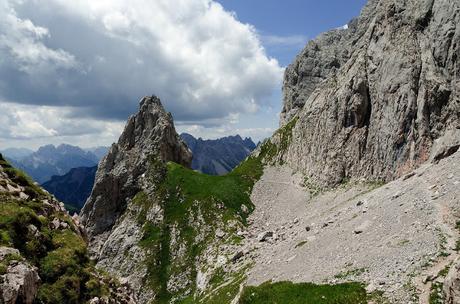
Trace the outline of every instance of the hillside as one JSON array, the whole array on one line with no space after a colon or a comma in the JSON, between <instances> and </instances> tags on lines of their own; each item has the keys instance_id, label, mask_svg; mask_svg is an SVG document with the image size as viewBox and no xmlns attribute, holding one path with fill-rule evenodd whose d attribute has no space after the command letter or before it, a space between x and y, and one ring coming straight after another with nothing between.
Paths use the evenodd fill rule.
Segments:
<instances>
[{"instance_id":1,"label":"hillside","mask_svg":"<svg viewBox=\"0 0 460 304\"><path fill-rule=\"evenodd\" d=\"M197 139L191 135L186 133L180 135L182 139L192 151L193 156L191 168L206 174L215 175L223 175L231 171L243 161L256 147L253 141L249 138L242 139L239 135L225 137L213 140L204 140L200 138Z\"/></svg>"},{"instance_id":2,"label":"hillside","mask_svg":"<svg viewBox=\"0 0 460 304\"><path fill-rule=\"evenodd\" d=\"M93 303L105 303L110 298L119 303L134 303L128 289L116 280L97 270L89 258L84 231L77 219L69 216L60 202L36 185L22 172L14 168L0 156L0 303L85 303L89 301Z\"/></svg>"}]
</instances>

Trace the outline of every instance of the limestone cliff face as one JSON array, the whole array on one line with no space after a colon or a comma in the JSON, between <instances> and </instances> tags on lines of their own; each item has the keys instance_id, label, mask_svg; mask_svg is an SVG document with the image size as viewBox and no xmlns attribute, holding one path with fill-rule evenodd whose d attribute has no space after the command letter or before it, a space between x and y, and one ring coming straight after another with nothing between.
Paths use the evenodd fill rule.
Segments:
<instances>
[{"instance_id":1,"label":"limestone cliff face","mask_svg":"<svg viewBox=\"0 0 460 304\"><path fill-rule=\"evenodd\" d=\"M92 244L92 249L98 252L98 245L105 241L107 233L127 207L127 201L142 189L143 178L147 170L148 158L152 156L164 162L173 161L187 167L191 165L192 154L175 131L172 116L164 110L160 100L156 96L142 98L140 105L140 111L135 115L130 117L117 144L112 145L108 153L101 161L97 170L95 183L92 193L81 212L82 221L86 228Z\"/></svg>"},{"instance_id":2,"label":"limestone cliff face","mask_svg":"<svg viewBox=\"0 0 460 304\"><path fill-rule=\"evenodd\" d=\"M296 116L297 122L292 131L292 140L282 157L290 166L303 172L318 183L324 185L333 185L347 178L369 178L390 180L416 167L429 158L433 142L449 131L460 128L460 68L457 64L460 53L460 15L458 2L447 0L425 0L415 1L371 0L363 10L361 16L350 23L347 29L329 32L312 41L286 70L284 85L284 102L280 123L283 127Z\"/></svg>"}]
</instances>

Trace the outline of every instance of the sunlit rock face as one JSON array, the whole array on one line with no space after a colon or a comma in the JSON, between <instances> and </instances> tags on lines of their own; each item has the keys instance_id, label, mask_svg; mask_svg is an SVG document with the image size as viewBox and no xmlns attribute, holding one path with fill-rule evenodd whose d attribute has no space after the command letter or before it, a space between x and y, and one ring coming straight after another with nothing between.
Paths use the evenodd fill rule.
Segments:
<instances>
[{"instance_id":1,"label":"sunlit rock face","mask_svg":"<svg viewBox=\"0 0 460 304\"><path fill-rule=\"evenodd\" d=\"M350 22L347 29L334 30L311 41L286 71L284 85L284 101L280 124L285 125L296 116L298 120L293 130L292 144L288 148L283 159L294 168L300 170L321 184L332 185L349 178L369 178L389 180L408 172L429 158L434 140L443 137L446 131L460 128L460 68L457 63L460 52L460 20L458 2L442 0L406 1L372 0L363 10L361 16Z\"/></svg>"}]
</instances>

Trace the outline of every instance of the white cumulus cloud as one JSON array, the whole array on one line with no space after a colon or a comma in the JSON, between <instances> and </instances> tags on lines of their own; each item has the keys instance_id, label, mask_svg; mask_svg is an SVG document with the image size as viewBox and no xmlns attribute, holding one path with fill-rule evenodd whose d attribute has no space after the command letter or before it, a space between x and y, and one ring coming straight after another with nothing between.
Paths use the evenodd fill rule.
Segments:
<instances>
[{"instance_id":1,"label":"white cumulus cloud","mask_svg":"<svg viewBox=\"0 0 460 304\"><path fill-rule=\"evenodd\" d=\"M139 99L143 96L153 94L158 95L177 120L191 124L206 125L230 122L240 114L256 112L263 107L275 88L280 85L283 70L275 59L268 57L254 28L238 21L232 13L225 11L219 3L211 0L78 0L54 0L32 1L0 0L0 99L22 104L43 105L53 107L69 107L68 116L108 121L115 120L123 121L130 114L136 111ZM50 127L50 122L44 121L45 130L61 131Z\"/></svg>"}]
</instances>

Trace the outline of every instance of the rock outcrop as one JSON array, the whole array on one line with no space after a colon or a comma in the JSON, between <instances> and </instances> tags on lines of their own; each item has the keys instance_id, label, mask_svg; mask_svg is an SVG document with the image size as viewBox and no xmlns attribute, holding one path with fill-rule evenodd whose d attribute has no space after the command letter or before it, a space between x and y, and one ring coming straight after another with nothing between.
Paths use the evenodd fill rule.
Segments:
<instances>
[{"instance_id":1,"label":"rock outcrop","mask_svg":"<svg viewBox=\"0 0 460 304\"><path fill-rule=\"evenodd\" d=\"M10 304L19 303L85 303L96 297L105 300L101 303L112 303L136 303L128 286L122 286L117 280L98 271L90 261L83 228L79 222L78 216L71 217L64 208L64 204L58 201L51 195L41 188L22 172L11 166L0 153L0 303Z\"/></svg>"},{"instance_id":2,"label":"rock outcrop","mask_svg":"<svg viewBox=\"0 0 460 304\"><path fill-rule=\"evenodd\" d=\"M165 111L158 97L143 97L140 103L140 111L135 115L130 117L117 144L113 144L108 153L101 161L97 170L95 183L92 192L81 213L82 221L86 228L92 244L92 249L98 251L100 246L106 239L104 232L108 231L127 207L127 200L131 199L141 190L147 168L149 157L154 157L164 162L173 161L188 167L191 165L192 154L176 133L171 114Z\"/></svg>"},{"instance_id":3,"label":"rock outcrop","mask_svg":"<svg viewBox=\"0 0 460 304\"><path fill-rule=\"evenodd\" d=\"M81 213L89 238L91 251L98 267L130 283L140 303L206 302L212 297L224 298L231 302L242 279L242 268L247 267L247 263L232 263L231 259L237 247L235 240L240 240L235 231L240 230L252 208L249 195L256 175L261 174L261 163L245 167L224 176L205 175L190 169L192 154L176 133L171 116L165 112L158 98L146 97L141 102L139 113L129 119L122 135L99 165L93 190ZM227 289L217 290L220 285L233 287L230 293Z\"/></svg>"},{"instance_id":4,"label":"rock outcrop","mask_svg":"<svg viewBox=\"0 0 460 304\"><path fill-rule=\"evenodd\" d=\"M36 267L31 266L30 264L21 260L19 251L16 249L5 247L0 247L0 261L4 261L14 255L14 259L10 260L6 266L6 273L0 276L0 303L9 304L21 303L28 304L32 304L37 294L40 281Z\"/></svg>"},{"instance_id":5,"label":"rock outcrop","mask_svg":"<svg viewBox=\"0 0 460 304\"><path fill-rule=\"evenodd\" d=\"M456 304L460 303L460 259L457 259L451 267L449 272L444 282L443 290L446 304Z\"/></svg>"},{"instance_id":6,"label":"rock outcrop","mask_svg":"<svg viewBox=\"0 0 460 304\"><path fill-rule=\"evenodd\" d=\"M457 63L460 52L460 18L458 2L447 0L428 0L414 1L370 0L363 10L361 16L349 23L348 29L331 31L311 42L286 71L284 87L284 104L280 122L283 127L296 116L296 125L292 131L292 142L282 157L290 166L301 171L320 185L333 185L350 178L366 178L390 180L402 175L429 159L433 142L444 135L446 131L460 129L460 68Z\"/></svg>"}]
</instances>

